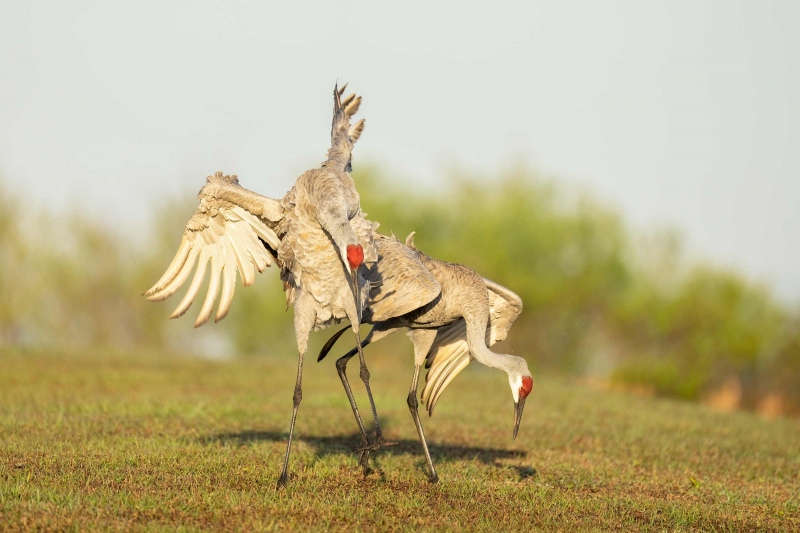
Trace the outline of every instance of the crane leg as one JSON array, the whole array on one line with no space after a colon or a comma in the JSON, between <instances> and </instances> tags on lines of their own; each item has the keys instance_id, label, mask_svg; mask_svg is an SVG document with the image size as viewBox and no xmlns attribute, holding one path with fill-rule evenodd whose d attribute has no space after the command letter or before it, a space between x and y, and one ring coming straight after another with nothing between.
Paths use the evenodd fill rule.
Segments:
<instances>
[{"instance_id":1,"label":"crane leg","mask_svg":"<svg viewBox=\"0 0 800 533\"><path fill-rule=\"evenodd\" d=\"M307 348L307 340L313 324L314 318L314 313L313 308L309 305L303 305L305 298L305 294L301 293L296 300L295 311L295 329L297 340L299 354L296 381L293 396L293 409L283 466L280 476L277 483L276 489L284 488L288 480L288 466L293 435L298 410L302 397L302 389L301 385L302 379L303 361Z\"/></svg>"},{"instance_id":2,"label":"crane leg","mask_svg":"<svg viewBox=\"0 0 800 533\"><path fill-rule=\"evenodd\" d=\"M407 399L408 405L418 433L429 469L429 481L432 483L437 483L439 479L432 461L419 415L418 410L417 390L420 371L430 349L436 337L436 330L426 329L413 329L410 334L415 350L415 366L411 385Z\"/></svg>"},{"instance_id":3,"label":"crane leg","mask_svg":"<svg viewBox=\"0 0 800 533\"><path fill-rule=\"evenodd\" d=\"M369 382L370 374L366 364L363 352L359 329L362 317L361 300L361 287L358 270L354 270L348 279L354 296L354 307L349 309L345 309L353 330L360 361L360 376L365 386L370 403L376 428L376 439L374 443L363 446L357 450L361 451L374 451L386 446L398 445L397 442L388 441L384 439L380 425Z\"/></svg>"},{"instance_id":4,"label":"crane leg","mask_svg":"<svg viewBox=\"0 0 800 533\"><path fill-rule=\"evenodd\" d=\"M370 374L366 365L359 333L358 328L354 328L359 356L360 362L360 377L364 383L371 407L376 427L376 436L375 441L359 451L376 451L381 448L387 446L395 446L399 442L391 441L387 441L383 436L371 390L369 382Z\"/></svg>"},{"instance_id":5,"label":"crane leg","mask_svg":"<svg viewBox=\"0 0 800 533\"><path fill-rule=\"evenodd\" d=\"M361 445L362 448L368 446L370 442L347 377L346 374L346 366L349 359L357 353L357 349L354 348L336 361L337 372L343 385L349 400L353 413L362 436ZM359 464L365 476L369 474L371 470L368 465L369 451L363 451L360 455L359 460ZM365 346L369 341L369 335L363 342Z\"/></svg>"},{"instance_id":6,"label":"crane leg","mask_svg":"<svg viewBox=\"0 0 800 533\"><path fill-rule=\"evenodd\" d=\"M348 380L346 373L346 366L350 359L359 351L358 348L354 348L340 358L336 362L336 368L350 402L353 413L362 435L362 440L361 447L356 450L361 452L359 459L359 465L364 473L364 475L368 475L371 470L368 465L369 453L378 449L384 446L393 445L390 441L383 440L381 445L370 443L369 439ZM400 328L382 329L376 325L359 345L362 349L369 344L386 336L398 330ZM369 399L372 407L376 422L376 432L380 426L377 423L377 418L376 409L370 392L368 388Z\"/></svg>"},{"instance_id":7,"label":"crane leg","mask_svg":"<svg viewBox=\"0 0 800 533\"><path fill-rule=\"evenodd\" d=\"M415 365L411 387L407 398L407 402L418 433L429 469L429 482L436 483L439 479L432 461L418 412L417 387L421 365Z\"/></svg>"},{"instance_id":8,"label":"crane leg","mask_svg":"<svg viewBox=\"0 0 800 533\"><path fill-rule=\"evenodd\" d=\"M293 409L283 466L276 488L280 489L286 485L288 480L288 466L292 440L298 408L302 398L302 390L301 386L303 361L304 353L300 351L299 358L296 382L293 395Z\"/></svg>"}]
</instances>

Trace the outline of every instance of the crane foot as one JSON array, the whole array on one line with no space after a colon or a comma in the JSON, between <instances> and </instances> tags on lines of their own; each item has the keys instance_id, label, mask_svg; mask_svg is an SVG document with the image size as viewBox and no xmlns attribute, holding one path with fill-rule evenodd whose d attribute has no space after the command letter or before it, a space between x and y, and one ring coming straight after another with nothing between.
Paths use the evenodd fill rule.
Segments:
<instances>
[{"instance_id":1,"label":"crane foot","mask_svg":"<svg viewBox=\"0 0 800 533\"><path fill-rule=\"evenodd\" d=\"M286 473L282 473L278 480L278 481L276 485L276 490L278 490L282 489L286 487L288 481L288 477Z\"/></svg>"},{"instance_id":2,"label":"crane foot","mask_svg":"<svg viewBox=\"0 0 800 533\"><path fill-rule=\"evenodd\" d=\"M435 484L438 483L439 479L438 474L434 473L433 475L429 475L428 479L431 484Z\"/></svg>"},{"instance_id":3,"label":"crane foot","mask_svg":"<svg viewBox=\"0 0 800 533\"><path fill-rule=\"evenodd\" d=\"M358 463L362 470L364 477L369 476L373 471L369 466L369 451L362 451L360 454Z\"/></svg>"},{"instance_id":4,"label":"crane foot","mask_svg":"<svg viewBox=\"0 0 800 533\"><path fill-rule=\"evenodd\" d=\"M379 450L384 447L395 446L399 444L398 442L394 441L389 441L385 439L382 436L377 438L374 442L361 447L355 449L355 451L362 452L370 452Z\"/></svg>"}]
</instances>

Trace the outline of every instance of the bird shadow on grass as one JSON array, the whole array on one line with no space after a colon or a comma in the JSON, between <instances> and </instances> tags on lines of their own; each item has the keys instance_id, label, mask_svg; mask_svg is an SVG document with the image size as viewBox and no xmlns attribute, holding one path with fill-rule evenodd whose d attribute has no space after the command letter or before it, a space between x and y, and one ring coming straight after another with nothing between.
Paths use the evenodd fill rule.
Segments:
<instances>
[{"instance_id":1,"label":"bird shadow on grass","mask_svg":"<svg viewBox=\"0 0 800 533\"><path fill-rule=\"evenodd\" d=\"M476 460L488 466L499 468L516 470L521 480L537 476L537 470L530 466L520 466L504 464L502 460L515 460L526 459L528 455L526 451L432 443L428 441L429 450L434 464L470 460ZM361 444L361 433L355 432L348 435L337 435L325 436L307 435L295 436L295 440L299 440L312 447L317 457L322 458L330 456L356 454L355 448ZM264 441L285 443L288 437L288 433L276 431L245 430L237 432L216 434L199 439L206 444L217 443L241 446ZM371 453L373 460L379 460L381 456L389 456L410 455L419 456L418 469L427 472L423 451L419 440L401 439L396 446L383 447L380 451ZM368 433L374 436L374 428Z\"/></svg>"}]
</instances>

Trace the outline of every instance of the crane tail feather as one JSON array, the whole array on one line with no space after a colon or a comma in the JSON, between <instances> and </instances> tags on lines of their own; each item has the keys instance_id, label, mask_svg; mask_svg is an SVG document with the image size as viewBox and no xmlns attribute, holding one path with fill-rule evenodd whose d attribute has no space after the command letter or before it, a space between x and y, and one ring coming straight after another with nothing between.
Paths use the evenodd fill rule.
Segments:
<instances>
[{"instance_id":1,"label":"crane tail feather","mask_svg":"<svg viewBox=\"0 0 800 533\"><path fill-rule=\"evenodd\" d=\"M345 104L344 111L346 118L348 119L357 113L362 101L362 97L358 96L357 98L354 94L347 98L347 104Z\"/></svg>"},{"instance_id":2,"label":"crane tail feather","mask_svg":"<svg viewBox=\"0 0 800 533\"><path fill-rule=\"evenodd\" d=\"M355 143L360 137L364 129L365 120L361 119L356 125L352 127L348 134L350 138L352 143Z\"/></svg>"},{"instance_id":3,"label":"crane tail feather","mask_svg":"<svg viewBox=\"0 0 800 533\"><path fill-rule=\"evenodd\" d=\"M355 93L353 93L340 102L341 107L345 108L353 102L356 97Z\"/></svg>"}]
</instances>

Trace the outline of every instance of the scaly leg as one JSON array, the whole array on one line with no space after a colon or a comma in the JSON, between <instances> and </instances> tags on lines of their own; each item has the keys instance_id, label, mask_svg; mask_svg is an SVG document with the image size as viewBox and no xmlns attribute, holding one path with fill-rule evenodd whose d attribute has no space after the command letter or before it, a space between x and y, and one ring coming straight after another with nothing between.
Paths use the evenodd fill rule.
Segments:
<instances>
[{"instance_id":1,"label":"scaly leg","mask_svg":"<svg viewBox=\"0 0 800 533\"><path fill-rule=\"evenodd\" d=\"M429 469L429 482L436 483L439 479L432 461L418 412L417 387L421 365L415 365L411 387L407 399L407 403L411 412L425 456Z\"/></svg>"},{"instance_id":2,"label":"scaly leg","mask_svg":"<svg viewBox=\"0 0 800 533\"><path fill-rule=\"evenodd\" d=\"M343 385L349 401L362 437L361 447L367 446L370 442L359 411L346 374L346 365L350 358L358 352L355 347L336 361L337 372ZM349 327L345 327L333 335L325 344L321 350L317 360L319 362L329 353L333 346L343 333L347 331ZM368 452L362 452L359 462L359 464L363 469L365 475L369 475L369 469L367 464L368 456ZM371 341L372 330L362 343L362 347Z\"/></svg>"},{"instance_id":3,"label":"scaly leg","mask_svg":"<svg viewBox=\"0 0 800 533\"><path fill-rule=\"evenodd\" d=\"M418 412L417 387L421 367L436 336L436 330L417 329L411 331L411 337L415 350L415 366L410 390L407 398L407 402L418 433L429 469L429 482L436 483L439 479L432 461Z\"/></svg>"},{"instance_id":4,"label":"scaly leg","mask_svg":"<svg viewBox=\"0 0 800 533\"><path fill-rule=\"evenodd\" d=\"M369 382L370 374L366 364L358 331L356 327L355 332L360 362L360 377L364 383L371 407L376 427L376 437L375 442L360 449L359 451L376 451L383 447L397 445L398 443L394 441L388 441L384 439L378 417ZM370 333L371 343L397 330L398 328L387 330L379 329L380 325L376 325ZM373 336L376 329L378 330Z\"/></svg>"},{"instance_id":5,"label":"scaly leg","mask_svg":"<svg viewBox=\"0 0 800 533\"><path fill-rule=\"evenodd\" d=\"M360 376L365 385L372 411L376 429L376 439L374 443L369 443L368 438L364 437L363 425L352 395L351 390L348 394L357 421L362 432L362 447L357 450L362 452L359 461L365 474L369 473L367 452L377 450L385 446L397 445L399 443L385 440L383 436L369 382L370 374L365 361L362 346L366 344L361 341L359 328L362 316L361 306L362 302L361 293L363 279L360 275L360 268L351 272L348 278L354 298L352 307L346 304L345 311L351 324L356 341L356 348L359 354L360 364ZM345 376L344 369L349 357L342 362L341 368L337 363L337 371L340 367L339 375L347 392L350 386ZM340 332L331 339L334 343ZM330 341L325 346L330 349ZM371 336L375 328L369 332ZM320 353L320 359L324 356Z\"/></svg>"},{"instance_id":6,"label":"scaly leg","mask_svg":"<svg viewBox=\"0 0 800 533\"><path fill-rule=\"evenodd\" d=\"M350 386L349 381L346 375L346 368L347 364L357 351L355 347L336 361L336 368L349 400L357 423L362 434L362 442L361 447L356 450L362 451L359 458L359 465L366 476L370 473L370 469L368 465L369 453L382 447L397 444L385 440L380 433L375 406L369 387L367 390L376 423L376 431L378 439L375 444L370 443ZM382 338L398 330L400 328L382 329L379 325L374 327L360 344L362 348L373 342ZM330 339L335 342L336 338Z\"/></svg>"},{"instance_id":7,"label":"scaly leg","mask_svg":"<svg viewBox=\"0 0 800 533\"><path fill-rule=\"evenodd\" d=\"M301 385L302 379L303 361L307 346L308 337L314 321L314 314L313 307L307 302L307 298L304 293L300 292L295 302L295 314L294 319L296 336L299 354L296 382L293 395L293 409L284 461L282 471L277 483L276 490L286 486L288 479L288 466L293 435L299 405L302 399L302 389Z\"/></svg>"},{"instance_id":8,"label":"scaly leg","mask_svg":"<svg viewBox=\"0 0 800 533\"><path fill-rule=\"evenodd\" d=\"M346 366L348 361L358 350L354 348L336 361L337 372L339 376L349 400L353 413L362 436L361 447L363 448L371 444L360 414L346 374ZM359 465L362 469L364 476L368 475L371 471L368 465L369 451L364 451L360 453L359 461ZM365 345L368 342L369 336L364 341Z\"/></svg>"},{"instance_id":9,"label":"scaly leg","mask_svg":"<svg viewBox=\"0 0 800 533\"><path fill-rule=\"evenodd\" d=\"M284 461L282 471L277 484L278 489L283 487L287 484L288 478L288 466L292 441L293 433L295 425L298 408L302 398L302 391L301 387L302 375L302 370L304 353L300 352L299 357L297 374L293 397L293 409Z\"/></svg>"}]
</instances>

